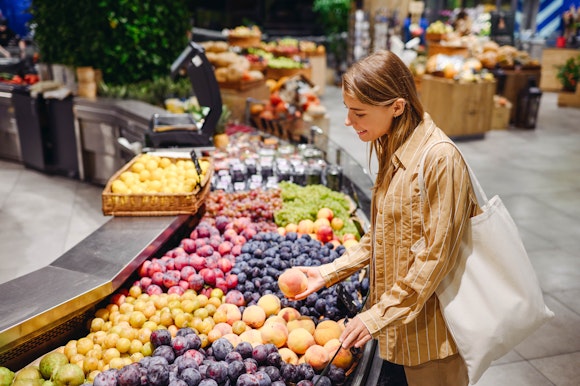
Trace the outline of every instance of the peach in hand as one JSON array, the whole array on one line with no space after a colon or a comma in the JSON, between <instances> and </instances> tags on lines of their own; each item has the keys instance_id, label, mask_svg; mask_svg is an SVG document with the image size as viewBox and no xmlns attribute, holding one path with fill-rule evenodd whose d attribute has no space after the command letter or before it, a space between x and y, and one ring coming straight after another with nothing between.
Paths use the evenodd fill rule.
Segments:
<instances>
[{"instance_id":1,"label":"peach in hand","mask_svg":"<svg viewBox=\"0 0 580 386\"><path fill-rule=\"evenodd\" d=\"M297 295L305 291L308 287L308 281L307 277L300 269L296 268L290 268L285 271L279 276L278 283L280 289L285 296L289 298L293 298Z\"/></svg>"}]
</instances>

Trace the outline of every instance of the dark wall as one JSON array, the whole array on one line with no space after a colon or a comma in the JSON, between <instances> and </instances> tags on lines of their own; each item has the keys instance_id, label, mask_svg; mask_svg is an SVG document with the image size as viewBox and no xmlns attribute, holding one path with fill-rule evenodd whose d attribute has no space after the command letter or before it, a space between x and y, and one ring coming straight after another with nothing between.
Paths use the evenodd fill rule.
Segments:
<instances>
[{"instance_id":1,"label":"dark wall","mask_svg":"<svg viewBox=\"0 0 580 386\"><path fill-rule=\"evenodd\" d=\"M298 36L321 35L322 31L316 20L316 15L312 10L313 0L201 0L195 2L194 10L194 26L218 31L227 28L232 28L243 25L258 25L267 36Z\"/></svg>"}]
</instances>

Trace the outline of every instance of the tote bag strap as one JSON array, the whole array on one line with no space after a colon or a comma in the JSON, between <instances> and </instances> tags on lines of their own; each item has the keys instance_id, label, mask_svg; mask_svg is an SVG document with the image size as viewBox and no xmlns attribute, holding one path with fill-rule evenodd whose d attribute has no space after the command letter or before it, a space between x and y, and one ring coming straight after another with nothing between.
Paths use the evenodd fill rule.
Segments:
<instances>
[{"instance_id":1,"label":"tote bag strap","mask_svg":"<svg viewBox=\"0 0 580 386\"><path fill-rule=\"evenodd\" d=\"M424 197L426 193L424 179L424 164L428 152L436 145L444 143L448 143L454 146L461 156L468 170L470 178L476 194L479 206L482 208L487 205L488 201L487 197L473 171L467 162L463 154L454 142L447 140L442 140L429 144L422 155L420 162L418 174L419 192L420 198L421 214ZM424 230L425 229L423 216L421 219Z\"/></svg>"}]
</instances>

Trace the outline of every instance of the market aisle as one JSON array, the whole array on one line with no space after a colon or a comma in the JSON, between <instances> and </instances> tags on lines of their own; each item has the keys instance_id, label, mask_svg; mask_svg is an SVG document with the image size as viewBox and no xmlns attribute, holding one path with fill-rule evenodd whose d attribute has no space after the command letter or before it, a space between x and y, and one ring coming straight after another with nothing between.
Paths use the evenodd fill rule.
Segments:
<instances>
[{"instance_id":1,"label":"market aisle","mask_svg":"<svg viewBox=\"0 0 580 386\"><path fill-rule=\"evenodd\" d=\"M557 108L555 94L543 94L538 126L535 130L520 130L494 131L487 133L484 139L458 142L488 195L500 194L521 230L524 240L538 274L548 304L556 314L556 318L495 364L476 386L518 386L577 385L580 381L580 260L580 154L579 109ZM0 283L35 270L50 263L106 222L110 218L102 215L100 194L102 187L26 169L19 164L0 160ZM342 146L366 168L368 162L367 146L359 141L353 130L343 126L345 112L339 89L328 86L321 102L328 108L331 119L331 138Z\"/></svg>"}]
</instances>

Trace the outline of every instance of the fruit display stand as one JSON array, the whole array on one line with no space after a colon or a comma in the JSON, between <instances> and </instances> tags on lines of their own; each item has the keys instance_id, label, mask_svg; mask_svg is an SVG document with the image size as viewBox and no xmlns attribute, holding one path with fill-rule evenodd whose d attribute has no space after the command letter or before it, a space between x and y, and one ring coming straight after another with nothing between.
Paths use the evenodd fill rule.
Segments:
<instances>
[{"instance_id":1,"label":"fruit display stand","mask_svg":"<svg viewBox=\"0 0 580 386\"><path fill-rule=\"evenodd\" d=\"M491 128L491 123L494 104L494 97L496 86L496 81L462 82L429 75L424 75L422 79L420 98L426 110L447 135L454 138L469 137L483 137Z\"/></svg>"},{"instance_id":2,"label":"fruit display stand","mask_svg":"<svg viewBox=\"0 0 580 386\"><path fill-rule=\"evenodd\" d=\"M573 107L580 108L580 87L577 87L575 92L562 92L558 93L557 103L559 107Z\"/></svg>"},{"instance_id":3,"label":"fruit display stand","mask_svg":"<svg viewBox=\"0 0 580 386\"><path fill-rule=\"evenodd\" d=\"M47 267L0 285L0 289L5 295L0 301L0 311L7 316L0 321L0 363L16 370L36 361L43 355L86 335L88 323L100 307L120 301L124 295L121 289L130 287L140 278L146 262L176 253L181 248L191 248L186 240L192 241L205 215L216 209L214 204L207 200L194 215L131 217L115 216L100 228ZM324 155L328 162L335 163L341 170L340 180L343 192L352 198L352 214L359 219L362 229L368 229L367 215L370 211L370 193L373 179L341 147L329 141L329 145ZM371 341L365 345L357 359L347 372L347 379L343 385L375 385L382 362L376 355L376 341ZM242 209L252 216L259 216L258 207L255 212L241 200L225 208L237 212ZM301 148L305 156L312 157L313 148ZM259 270L260 277L264 277L264 272Z\"/></svg>"},{"instance_id":4,"label":"fruit display stand","mask_svg":"<svg viewBox=\"0 0 580 386\"><path fill-rule=\"evenodd\" d=\"M541 60L542 68L541 80L539 84L541 89L548 92L558 92L562 90L562 83L556 78L557 71L557 67L562 65L570 58L577 57L580 53L580 49L550 48L544 48L542 52L542 56Z\"/></svg>"},{"instance_id":5,"label":"fruit display stand","mask_svg":"<svg viewBox=\"0 0 580 386\"><path fill-rule=\"evenodd\" d=\"M536 68L508 69L503 70L505 78L501 92L501 95L507 98L511 103L515 107L511 109L510 116L510 122L514 122L517 108L519 95L521 91L527 87L530 79L535 81L536 85L541 84L542 69L540 67Z\"/></svg>"},{"instance_id":6,"label":"fruit display stand","mask_svg":"<svg viewBox=\"0 0 580 386\"><path fill-rule=\"evenodd\" d=\"M235 121L243 121L245 117L246 102L248 98L255 99L268 99L270 95L270 90L263 80L250 87L235 88L235 87L220 86L220 91L222 102L231 110L231 119Z\"/></svg>"}]
</instances>

